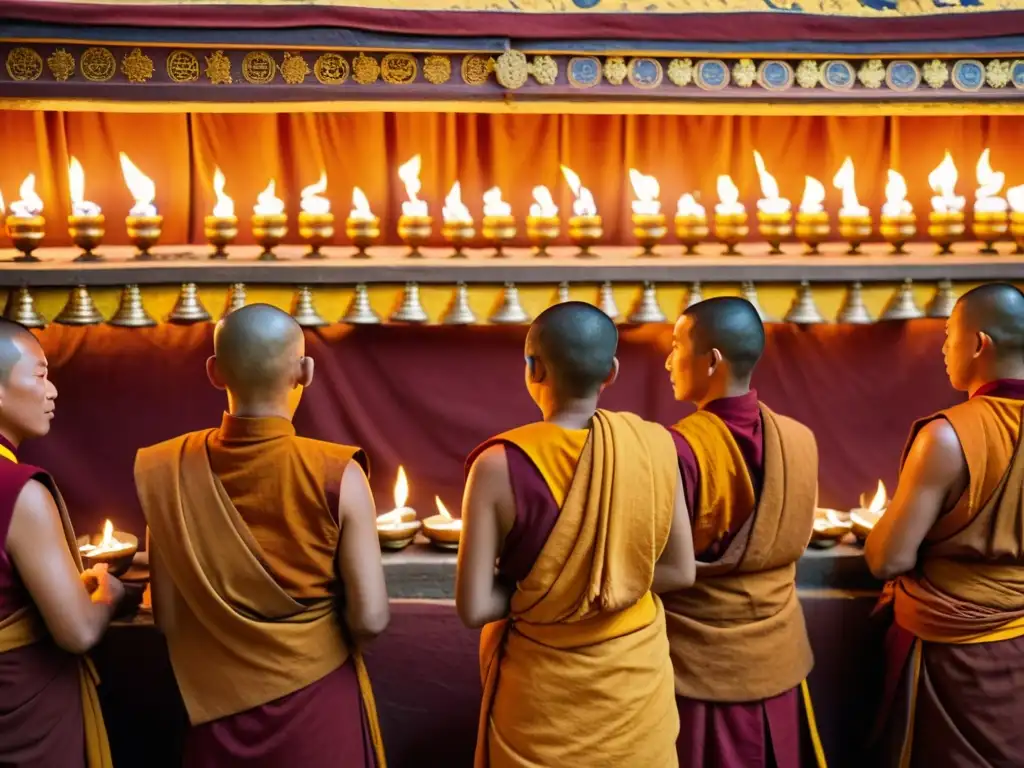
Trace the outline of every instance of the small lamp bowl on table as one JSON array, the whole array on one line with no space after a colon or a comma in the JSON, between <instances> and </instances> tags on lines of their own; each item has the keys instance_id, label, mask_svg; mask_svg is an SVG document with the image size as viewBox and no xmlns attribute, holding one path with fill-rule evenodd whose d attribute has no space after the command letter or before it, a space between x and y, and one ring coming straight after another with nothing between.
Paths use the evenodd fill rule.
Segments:
<instances>
[{"instance_id":1,"label":"small lamp bowl on table","mask_svg":"<svg viewBox=\"0 0 1024 768\"><path fill-rule=\"evenodd\" d=\"M435 547L447 550L458 550L462 531L461 526L456 527L451 525L451 520L441 515L434 515L423 520L423 534Z\"/></svg>"},{"instance_id":2,"label":"small lamp bowl on table","mask_svg":"<svg viewBox=\"0 0 1024 768\"><path fill-rule=\"evenodd\" d=\"M138 537L126 532L115 531L114 536L117 540L130 546L94 554L88 553L80 553L82 561L86 568L90 568L102 563L107 564L110 575L119 576L125 573L131 566L138 549ZM77 540L78 547L89 544L97 547L104 537L100 534L79 536Z\"/></svg>"},{"instance_id":3,"label":"small lamp bowl on table","mask_svg":"<svg viewBox=\"0 0 1024 768\"><path fill-rule=\"evenodd\" d=\"M815 513L812 531L811 546L822 549L833 547L851 532L852 525L849 519L849 514L832 509L818 508Z\"/></svg>"},{"instance_id":4,"label":"small lamp bowl on table","mask_svg":"<svg viewBox=\"0 0 1024 768\"><path fill-rule=\"evenodd\" d=\"M422 524L419 520L403 521L384 525L377 528L379 544L382 550L399 551L410 545L422 528Z\"/></svg>"}]
</instances>

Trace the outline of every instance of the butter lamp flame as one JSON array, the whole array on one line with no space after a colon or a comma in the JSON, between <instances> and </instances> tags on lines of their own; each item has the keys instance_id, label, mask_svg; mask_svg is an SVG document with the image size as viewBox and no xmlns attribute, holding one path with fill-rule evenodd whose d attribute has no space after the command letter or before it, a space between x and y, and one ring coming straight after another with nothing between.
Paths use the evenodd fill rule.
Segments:
<instances>
[{"instance_id":1,"label":"butter lamp flame","mask_svg":"<svg viewBox=\"0 0 1024 768\"><path fill-rule=\"evenodd\" d=\"M124 179L133 197L135 204L128 213L132 216L143 217L152 217L157 215L157 210L154 204L156 193L155 185L153 181L138 169L125 153L121 152L119 156Z\"/></svg>"},{"instance_id":2,"label":"butter lamp flame","mask_svg":"<svg viewBox=\"0 0 1024 768\"><path fill-rule=\"evenodd\" d=\"M459 181L455 181L450 191L446 197L443 208L443 217L445 221L458 222L472 222L472 217L468 209L464 204L461 198L461 186Z\"/></svg>"},{"instance_id":3,"label":"butter lamp flame","mask_svg":"<svg viewBox=\"0 0 1024 768\"><path fill-rule=\"evenodd\" d=\"M235 203L225 192L226 178L219 167L215 167L213 179L213 186L216 198L216 202L211 215L204 217L204 233L208 242L215 247L211 258L227 258L226 247L233 242L237 235L237 228L238 220L235 215Z\"/></svg>"},{"instance_id":4,"label":"butter lamp flame","mask_svg":"<svg viewBox=\"0 0 1024 768\"><path fill-rule=\"evenodd\" d=\"M823 206L826 194L824 185L814 177L805 176L805 185L802 198L796 216L796 224L795 231L798 238L806 247L807 252L811 254L817 254L819 245L828 238L830 230L829 217Z\"/></svg>"},{"instance_id":5,"label":"butter lamp flame","mask_svg":"<svg viewBox=\"0 0 1024 768\"><path fill-rule=\"evenodd\" d=\"M306 187L301 190L300 197L300 207L303 212L316 215L321 215L329 213L331 206L330 202L327 198L322 196L327 188L327 179L326 172L322 171L319 180L314 184Z\"/></svg>"},{"instance_id":6,"label":"butter lamp flame","mask_svg":"<svg viewBox=\"0 0 1024 768\"><path fill-rule=\"evenodd\" d=\"M32 253L41 243L44 236L45 220L41 214L44 203L35 191L35 175L30 173L23 181L19 190L20 199L10 203L10 212L5 221L5 229L13 244L22 253L14 261L34 262L39 260Z\"/></svg>"},{"instance_id":7,"label":"butter lamp flame","mask_svg":"<svg viewBox=\"0 0 1024 768\"><path fill-rule=\"evenodd\" d=\"M547 256L547 246L557 238L560 232L559 208L555 205L550 191L545 185L539 185L533 188L532 193L534 200L529 209L527 220L527 234L533 247L535 255L542 257Z\"/></svg>"},{"instance_id":8,"label":"butter lamp flame","mask_svg":"<svg viewBox=\"0 0 1024 768\"><path fill-rule=\"evenodd\" d=\"M257 202L253 210L255 214L267 216L270 215L275 216L283 214L285 206L284 201L276 196L276 183L274 179L271 179L267 186L257 197Z\"/></svg>"},{"instance_id":9,"label":"butter lamp flame","mask_svg":"<svg viewBox=\"0 0 1024 768\"><path fill-rule=\"evenodd\" d=\"M976 192L976 208L983 207L983 201L992 201L991 205L994 210L1000 204L1005 211L1006 204L1002 198L997 197L1005 182L1005 173L993 171L990 162L990 151L987 147L981 154L976 167L976 174L979 187Z\"/></svg>"},{"instance_id":10,"label":"butter lamp flame","mask_svg":"<svg viewBox=\"0 0 1024 768\"><path fill-rule=\"evenodd\" d=\"M780 197L778 182L767 170L762 157L758 151L754 150L753 154L759 178L762 196L757 204L759 211L770 214L781 214L790 212L791 205L788 199Z\"/></svg>"},{"instance_id":11,"label":"butter lamp flame","mask_svg":"<svg viewBox=\"0 0 1024 768\"><path fill-rule=\"evenodd\" d=\"M803 213L821 213L825 210L823 204L826 195L826 191L824 185L814 177L805 176L805 187L799 210Z\"/></svg>"},{"instance_id":12,"label":"butter lamp flame","mask_svg":"<svg viewBox=\"0 0 1024 768\"><path fill-rule=\"evenodd\" d=\"M435 503L438 510L439 514L447 520L450 521L455 520L448 511L442 501L439 497L435 496Z\"/></svg>"},{"instance_id":13,"label":"butter lamp flame","mask_svg":"<svg viewBox=\"0 0 1024 768\"><path fill-rule=\"evenodd\" d=\"M302 189L300 193L300 210L298 221L300 235L312 248L305 258L323 258L321 248L329 242L334 234L334 217L331 211L331 203L323 194L327 188L327 173L323 170L317 182Z\"/></svg>"},{"instance_id":14,"label":"butter lamp flame","mask_svg":"<svg viewBox=\"0 0 1024 768\"><path fill-rule=\"evenodd\" d=\"M957 195L955 189L958 178L958 171L948 150L942 162L928 176L929 185L935 194L931 199L931 210L929 216L929 235L938 243L941 253L950 253L953 242L964 233L964 217L965 197Z\"/></svg>"},{"instance_id":15,"label":"butter lamp flame","mask_svg":"<svg viewBox=\"0 0 1024 768\"><path fill-rule=\"evenodd\" d=\"M455 181L450 191L445 199L442 211L443 220L442 233L446 240L454 246L454 256L459 257L463 256L463 249L467 242L471 240L475 233L472 216L470 212L461 199L461 186L459 181Z\"/></svg>"},{"instance_id":16,"label":"butter lamp flame","mask_svg":"<svg viewBox=\"0 0 1024 768\"><path fill-rule=\"evenodd\" d=\"M85 199L85 175L83 167L77 158L72 156L69 163L69 187L72 206L72 211L68 218L68 229L73 241L83 251L75 261L91 261L100 259L93 252L99 246L105 233L105 219L98 205Z\"/></svg>"},{"instance_id":17,"label":"butter lamp flame","mask_svg":"<svg viewBox=\"0 0 1024 768\"><path fill-rule=\"evenodd\" d=\"M1007 200L999 195L1005 182L1005 173L992 170L990 162L990 151L987 147L981 154L976 167L976 175L979 186L975 194L973 229L975 236L985 244L982 253L996 254L994 243L1008 231Z\"/></svg>"},{"instance_id":18,"label":"butter lamp flame","mask_svg":"<svg viewBox=\"0 0 1024 768\"><path fill-rule=\"evenodd\" d=\"M85 200L85 175L82 165L76 157L72 156L69 163L69 184L73 216L98 216L101 212L100 206L92 202Z\"/></svg>"},{"instance_id":19,"label":"butter lamp flame","mask_svg":"<svg viewBox=\"0 0 1024 768\"><path fill-rule=\"evenodd\" d=\"M218 166L215 170L213 180L213 186L217 201L213 209L212 215L219 218L233 217L235 213L235 207L233 199L225 193L226 178L221 170Z\"/></svg>"},{"instance_id":20,"label":"butter lamp flame","mask_svg":"<svg viewBox=\"0 0 1024 768\"><path fill-rule=\"evenodd\" d=\"M395 509L400 509L406 507L408 501L409 491L409 487L407 477L403 466L399 465L393 492L393 497Z\"/></svg>"},{"instance_id":21,"label":"butter lamp flame","mask_svg":"<svg viewBox=\"0 0 1024 768\"><path fill-rule=\"evenodd\" d=\"M501 189L496 186L487 190L483 195L483 201L484 205L483 210L485 216L492 217L506 217L512 215L512 209L510 204L503 200Z\"/></svg>"},{"instance_id":22,"label":"butter lamp flame","mask_svg":"<svg viewBox=\"0 0 1024 768\"><path fill-rule=\"evenodd\" d=\"M683 246L686 253L692 254L700 243L708 236L708 230L705 206L697 202L693 194L685 193L678 199L675 220L676 234Z\"/></svg>"},{"instance_id":23,"label":"butter lamp flame","mask_svg":"<svg viewBox=\"0 0 1024 768\"><path fill-rule=\"evenodd\" d=\"M566 181L576 198L573 205L574 214L579 217L592 217L597 216L597 207L591 192L582 184L579 176L567 166L561 165L560 167Z\"/></svg>"},{"instance_id":24,"label":"butter lamp flame","mask_svg":"<svg viewBox=\"0 0 1024 768\"><path fill-rule=\"evenodd\" d=\"M904 244L916 234L916 220L911 203L906 200L907 186L904 177L892 168L888 170L888 179L885 189L886 200L882 207L880 231L885 240L893 246L893 252L899 254L904 252Z\"/></svg>"},{"instance_id":25,"label":"butter lamp flame","mask_svg":"<svg viewBox=\"0 0 1024 768\"><path fill-rule=\"evenodd\" d=\"M907 186L904 177L895 170L888 169L888 179L885 189L886 201L883 206L883 214L887 216L899 216L909 214L913 212L912 204L906 200Z\"/></svg>"},{"instance_id":26,"label":"butter lamp flame","mask_svg":"<svg viewBox=\"0 0 1024 768\"><path fill-rule=\"evenodd\" d=\"M19 218L33 218L42 213L44 206L43 202L36 192L35 187L35 175L30 173L24 179L19 189L20 199L14 201L10 204L11 216Z\"/></svg>"},{"instance_id":27,"label":"butter lamp flame","mask_svg":"<svg viewBox=\"0 0 1024 768\"><path fill-rule=\"evenodd\" d=\"M402 203L403 216L428 216L428 210L426 202L417 198L421 188L420 176L421 166L421 156L417 154L399 168L397 173L405 186L408 200Z\"/></svg>"},{"instance_id":28,"label":"butter lamp flame","mask_svg":"<svg viewBox=\"0 0 1024 768\"><path fill-rule=\"evenodd\" d=\"M355 220L369 221L376 218L372 212L369 202L364 192L357 186L353 188L352 201L352 210L350 211L349 218Z\"/></svg>"},{"instance_id":29,"label":"butter lamp flame","mask_svg":"<svg viewBox=\"0 0 1024 768\"><path fill-rule=\"evenodd\" d=\"M705 207L697 202L693 194L689 193L685 193L679 199L677 203L677 215L682 216L697 216L702 217L706 215Z\"/></svg>"},{"instance_id":30,"label":"butter lamp flame","mask_svg":"<svg viewBox=\"0 0 1024 768\"><path fill-rule=\"evenodd\" d=\"M736 246L749 232L745 207L739 201L739 190L728 174L718 175L716 186L719 202L715 207L715 232L717 237L726 247L725 253L730 256L737 253Z\"/></svg>"},{"instance_id":31,"label":"butter lamp flame","mask_svg":"<svg viewBox=\"0 0 1024 768\"><path fill-rule=\"evenodd\" d=\"M659 213L661 206L658 200L660 193L660 185L656 178L642 173L632 167L629 172L632 187L637 198L632 204L633 213L644 215L653 215Z\"/></svg>"},{"instance_id":32,"label":"butter lamp flame","mask_svg":"<svg viewBox=\"0 0 1024 768\"><path fill-rule=\"evenodd\" d=\"M868 512L875 515L881 514L887 506L888 500L887 491L883 483L880 479L875 493L867 507Z\"/></svg>"},{"instance_id":33,"label":"butter lamp flame","mask_svg":"<svg viewBox=\"0 0 1024 768\"><path fill-rule=\"evenodd\" d=\"M533 188L532 194L535 202L530 206L529 215L533 217L555 217L559 215L559 210L553 200L550 190L546 186L540 185Z\"/></svg>"},{"instance_id":34,"label":"butter lamp flame","mask_svg":"<svg viewBox=\"0 0 1024 768\"><path fill-rule=\"evenodd\" d=\"M857 197L855 179L855 170L852 158L847 157L839 170L833 178L833 186L842 192L842 204L839 214L839 228L841 236L849 242L849 254L859 253L860 244L871 235L872 221L869 209L865 206L861 205Z\"/></svg>"},{"instance_id":35,"label":"butter lamp flame","mask_svg":"<svg viewBox=\"0 0 1024 768\"><path fill-rule=\"evenodd\" d=\"M483 196L483 235L490 242L495 245L495 257L504 256L504 247L516 236L516 227L511 205L503 200L501 189L497 185L487 190Z\"/></svg>"},{"instance_id":36,"label":"butter lamp flame","mask_svg":"<svg viewBox=\"0 0 1024 768\"><path fill-rule=\"evenodd\" d=\"M379 218L373 214L366 196L359 187L354 187L352 195L352 208L346 221L346 233L358 249L355 256L359 258L368 258L366 249L380 237Z\"/></svg>"}]
</instances>

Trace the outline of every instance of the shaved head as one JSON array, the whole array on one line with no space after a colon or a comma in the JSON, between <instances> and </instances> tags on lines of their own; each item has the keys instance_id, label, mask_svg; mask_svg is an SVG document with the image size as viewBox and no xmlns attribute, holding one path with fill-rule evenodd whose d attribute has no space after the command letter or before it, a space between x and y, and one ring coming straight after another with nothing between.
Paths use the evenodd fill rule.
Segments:
<instances>
[{"instance_id":1,"label":"shaved head","mask_svg":"<svg viewBox=\"0 0 1024 768\"><path fill-rule=\"evenodd\" d=\"M986 333L991 339L996 356L1000 358L1011 356L1024 357L1024 293L1010 283L991 283L976 287L962 295L957 302L955 311L959 312L963 321L971 331Z\"/></svg>"},{"instance_id":2,"label":"shaved head","mask_svg":"<svg viewBox=\"0 0 1024 768\"><path fill-rule=\"evenodd\" d=\"M532 324L526 342L527 357L541 359L560 398L583 398L596 396L615 370L618 333L614 323L605 312L588 303L571 301L552 306L539 315Z\"/></svg>"},{"instance_id":3,"label":"shaved head","mask_svg":"<svg viewBox=\"0 0 1024 768\"><path fill-rule=\"evenodd\" d=\"M29 329L17 322L5 319L0 319L0 385L8 382L15 366L21 359L25 351L24 345L28 344L32 347L40 346L38 341Z\"/></svg>"},{"instance_id":4,"label":"shaved head","mask_svg":"<svg viewBox=\"0 0 1024 768\"><path fill-rule=\"evenodd\" d=\"M304 356L304 338L301 327L288 313L268 304L251 304L233 311L218 323L214 335L215 366L219 381L228 391L242 397L263 397L294 388L300 363Z\"/></svg>"},{"instance_id":5,"label":"shaved head","mask_svg":"<svg viewBox=\"0 0 1024 768\"><path fill-rule=\"evenodd\" d=\"M705 352L717 348L736 378L742 379L750 376L763 353L765 344L765 333L763 324L755 308L748 300L738 297L716 297L701 301L686 309L682 316L692 319L691 333L696 349Z\"/></svg>"},{"instance_id":6,"label":"shaved head","mask_svg":"<svg viewBox=\"0 0 1024 768\"><path fill-rule=\"evenodd\" d=\"M959 298L946 324L946 336L943 349L946 370L952 385L957 390L972 393L985 384L1000 379L1024 379L1024 296L1019 289L1009 283L990 283L972 289Z\"/></svg>"}]
</instances>

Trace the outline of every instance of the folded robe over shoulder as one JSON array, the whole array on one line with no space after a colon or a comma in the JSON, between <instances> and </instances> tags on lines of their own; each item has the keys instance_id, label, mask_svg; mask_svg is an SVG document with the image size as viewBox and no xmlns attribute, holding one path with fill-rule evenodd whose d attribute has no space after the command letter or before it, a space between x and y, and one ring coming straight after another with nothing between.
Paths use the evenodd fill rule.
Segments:
<instances>
[{"instance_id":1,"label":"folded robe over shoulder","mask_svg":"<svg viewBox=\"0 0 1024 768\"><path fill-rule=\"evenodd\" d=\"M655 564L667 541L671 525L678 472L671 438L664 428L629 414L598 411L574 472L568 489L552 489L556 498L564 498L558 518L538 558L512 598L510 619L485 626L481 641L481 668L484 686L476 759L477 768L524 768L535 766L675 766L678 722L662 604L650 591ZM558 472L545 472L537 442L544 439L543 425L531 425L505 434L479 447L470 460L490 443L509 442L521 447L549 482Z\"/></svg>"}]
</instances>

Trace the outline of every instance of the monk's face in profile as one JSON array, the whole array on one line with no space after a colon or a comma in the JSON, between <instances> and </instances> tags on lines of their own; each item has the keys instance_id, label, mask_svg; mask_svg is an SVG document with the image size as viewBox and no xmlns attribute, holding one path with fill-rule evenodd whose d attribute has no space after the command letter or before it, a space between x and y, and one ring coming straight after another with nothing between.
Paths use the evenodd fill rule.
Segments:
<instances>
[{"instance_id":1,"label":"monk's face in profile","mask_svg":"<svg viewBox=\"0 0 1024 768\"><path fill-rule=\"evenodd\" d=\"M19 442L24 439L39 437L48 434L55 409L56 388L48 378L48 365L46 357L40 344L30 333L24 332L4 341L8 345L13 345L10 358L17 356L5 381L0 381L0 423L5 433Z\"/></svg>"},{"instance_id":2,"label":"monk's face in profile","mask_svg":"<svg viewBox=\"0 0 1024 768\"><path fill-rule=\"evenodd\" d=\"M986 358L993 354L991 339L984 333L975 328L963 310L963 304L956 304L946 324L946 334L943 346L943 352L946 370L951 384L955 390L969 392L974 388L975 383L984 379L983 371Z\"/></svg>"},{"instance_id":3,"label":"monk's face in profile","mask_svg":"<svg viewBox=\"0 0 1024 768\"><path fill-rule=\"evenodd\" d=\"M699 348L694 339L694 318L683 314L676 323L673 332L672 347L666 362L666 369L669 373L675 399L684 402L700 402L705 399L711 385L711 381L720 360L715 350L704 350Z\"/></svg>"}]
</instances>

